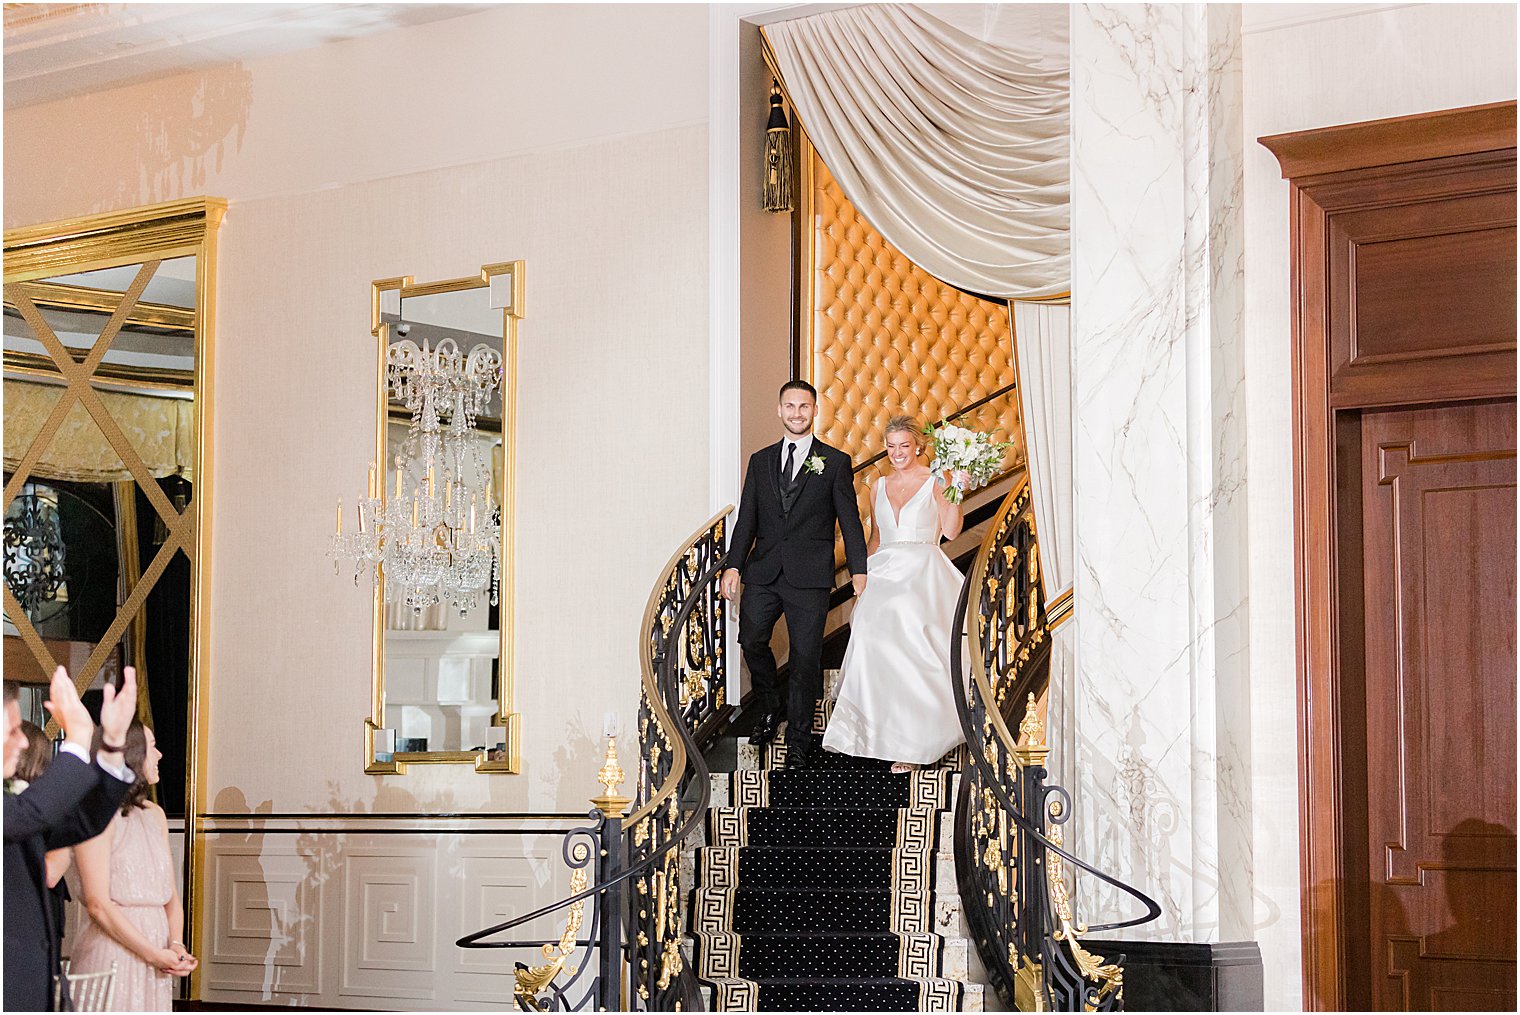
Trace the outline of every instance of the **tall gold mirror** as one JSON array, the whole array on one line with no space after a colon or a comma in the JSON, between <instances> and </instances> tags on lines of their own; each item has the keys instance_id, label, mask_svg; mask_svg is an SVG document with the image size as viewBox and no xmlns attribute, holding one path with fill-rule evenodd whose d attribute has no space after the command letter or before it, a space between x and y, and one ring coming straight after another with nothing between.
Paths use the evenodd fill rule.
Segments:
<instances>
[{"instance_id":1,"label":"tall gold mirror","mask_svg":"<svg viewBox=\"0 0 1520 1015\"><path fill-rule=\"evenodd\" d=\"M513 489L517 328L523 312L523 261L484 265L477 276L421 284L407 277L376 281L372 293L372 333L377 340L376 451L367 492L347 513L339 504L336 543L374 574L373 710L365 728L366 772L401 775L410 764L471 764L480 772L515 773L520 769L520 718L513 706Z\"/></svg>"},{"instance_id":2,"label":"tall gold mirror","mask_svg":"<svg viewBox=\"0 0 1520 1015\"><path fill-rule=\"evenodd\" d=\"M204 805L204 682L209 672L204 596L210 541L212 362L217 230L226 209L224 200L201 198L7 231L4 238L4 676L22 683L22 715L54 733L42 706L51 672L66 665L88 706L98 703L104 684L130 665L138 671L138 717L153 730L162 756L155 796L173 823L183 818L187 844L193 841ZM185 909L192 922L185 939L196 940L195 851L190 848Z\"/></svg>"}]
</instances>

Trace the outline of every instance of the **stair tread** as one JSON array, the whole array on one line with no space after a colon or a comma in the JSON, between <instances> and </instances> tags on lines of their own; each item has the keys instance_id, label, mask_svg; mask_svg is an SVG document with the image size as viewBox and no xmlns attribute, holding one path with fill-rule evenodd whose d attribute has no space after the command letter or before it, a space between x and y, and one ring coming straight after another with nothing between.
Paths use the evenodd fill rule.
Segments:
<instances>
[{"instance_id":1,"label":"stair tread","mask_svg":"<svg viewBox=\"0 0 1520 1015\"><path fill-rule=\"evenodd\" d=\"M788 811L801 811L820 814L841 815L854 814L863 810L897 812L903 811L930 812L938 814L950 814L953 808L941 808L904 804L867 807L783 807L740 805L710 806L709 810Z\"/></svg>"},{"instance_id":2,"label":"stair tread","mask_svg":"<svg viewBox=\"0 0 1520 1015\"><path fill-rule=\"evenodd\" d=\"M787 770L784 736L761 750L739 743L737 769L715 774L703 835L682 845L693 882L680 898L687 911L687 946L712 1010L982 1010L983 987L967 980L976 957L953 884L954 854L946 846L965 749L953 751L939 762L904 773L890 773L891 761L822 751L820 734L834 702L824 699L815 712L808 766Z\"/></svg>"},{"instance_id":3,"label":"stair tread","mask_svg":"<svg viewBox=\"0 0 1520 1015\"><path fill-rule=\"evenodd\" d=\"M932 931L904 933L889 931L812 930L808 931L759 931L737 932L732 931L710 932L690 932L691 936L716 936L720 934L740 937L745 940L813 940L824 941L836 939L847 939L851 940L872 939L937 937L946 942L970 941L962 935L947 935Z\"/></svg>"},{"instance_id":4,"label":"stair tread","mask_svg":"<svg viewBox=\"0 0 1520 1015\"><path fill-rule=\"evenodd\" d=\"M788 845L784 846L768 845L724 846L714 845L703 845L696 848L701 850L738 849L745 852L784 853L884 853L903 852L934 853L948 857L953 856L953 852L948 850L905 850L892 846L860 846L854 845L824 846Z\"/></svg>"},{"instance_id":5,"label":"stair tread","mask_svg":"<svg viewBox=\"0 0 1520 1015\"><path fill-rule=\"evenodd\" d=\"M974 986L963 981L954 981L944 977L895 977L718 977L708 978L710 983L725 980L743 979L763 985L821 985L834 986L860 984L867 985L944 981L962 983L967 986Z\"/></svg>"},{"instance_id":6,"label":"stair tread","mask_svg":"<svg viewBox=\"0 0 1520 1015\"><path fill-rule=\"evenodd\" d=\"M855 887L811 889L810 894L813 898L839 894L855 895L862 894L879 894L888 895L902 892L894 886L882 886L880 887ZM712 886L697 886L696 891L726 891L796 895L796 886L787 885L760 887L747 887L740 885L733 888L720 888ZM931 890L925 889L907 894L934 894Z\"/></svg>"}]
</instances>

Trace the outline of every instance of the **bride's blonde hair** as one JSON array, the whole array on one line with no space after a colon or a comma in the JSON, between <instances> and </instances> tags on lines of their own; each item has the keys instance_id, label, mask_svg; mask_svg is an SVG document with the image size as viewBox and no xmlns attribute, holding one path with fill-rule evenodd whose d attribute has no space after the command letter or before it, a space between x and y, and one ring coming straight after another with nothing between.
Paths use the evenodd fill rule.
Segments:
<instances>
[{"instance_id":1,"label":"bride's blonde hair","mask_svg":"<svg viewBox=\"0 0 1520 1015\"><path fill-rule=\"evenodd\" d=\"M897 414L889 418L885 427L883 435L884 440L894 433L909 433L914 437L917 450L922 453L926 445L922 429L913 418L905 414Z\"/></svg>"}]
</instances>

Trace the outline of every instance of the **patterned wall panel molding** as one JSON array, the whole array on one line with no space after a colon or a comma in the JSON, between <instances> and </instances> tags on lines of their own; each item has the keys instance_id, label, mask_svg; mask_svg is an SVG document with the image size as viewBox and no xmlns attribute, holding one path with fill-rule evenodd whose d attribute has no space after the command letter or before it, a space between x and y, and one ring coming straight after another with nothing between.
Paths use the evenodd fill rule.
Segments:
<instances>
[{"instance_id":1,"label":"patterned wall panel molding","mask_svg":"<svg viewBox=\"0 0 1520 1015\"><path fill-rule=\"evenodd\" d=\"M258 847L226 846L211 854L208 881L212 890L209 926L210 946L201 953L208 969L208 990L253 991L265 997L275 993L320 994L321 936L315 932L322 920L321 901L312 870L305 858L294 855L265 856Z\"/></svg>"},{"instance_id":2,"label":"patterned wall panel molding","mask_svg":"<svg viewBox=\"0 0 1520 1015\"><path fill-rule=\"evenodd\" d=\"M374 835L376 821L363 821L358 832L313 829L207 835L208 891L201 1000L241 1005L270 1004L336 1009L419 1010L498 1010L513 989L513 961L538 957L538 949L469 951L453 948L453 941L465 933L563 897L568 892L568 872L559 854L560 833L512 834L507 825L489 835L395 828L390 834ZM563 919L547 918L524 928L524 936L558 937ZM459 824L495 827L485 820Z\"/></svg>"},{"instance_id":3,"label":"patterned wall panel molding","mask_svg":"<svg viewBox=\"0 0 1520 1015\"><path fill-rule=\"evenodd\" d=\"M890 415L907 413L922 424L936 422L1014 383L1017 375L1009 313L1006 302L984 300L962 292L923 271L887 241L861 216L809 145L802 148L811 166L811 226L801 255L808 306L800 326L802 370L819 391L818 435L850 454L857 465L883 450L881 431ZM965 420L963 425L1000 432L1006 440L1020 433L1017 392L1011 390ZM857 476L863 518L867 516L865 482L885 470L872 468Z\"/></svg>"},{"instance_id":4,"label":"patterned wall panel molding","mask_svg":"<svg viewBox=\"0 0 1520 1015\"><path fill-rule=\"evenodd\" d=\"M526 900L536 896L536 886L552 875L549 858L511 857L466 854L461 859L464 905L455 909L453 919L446 921L441 936L450 942L486 926L501 922L521 914ZM511 976L512 962L501 952L494 950L461 950L457 954L458 969L496 976ZM530 923L519 931L522 938L557 938L562 928L563 920L544 918ZM502 983L494 983L479 1001L500 1001ZM508 994L513 984L507 981Z\"/></svg>"},{"instance_id":5,"label":"patterned wall panel molding","mask_svg":"<svg viewBox=\"0 0 1520 1015\"><path fill-rule=\"evenodd\" d=\"M435 984L410 974L434 972L437 948L435 855L429 849L413 847L385 851L351 850L344 861L344 925L346 929L343 975L339 993L346 996L434 998Z\"/></svg>"}]
</instances>

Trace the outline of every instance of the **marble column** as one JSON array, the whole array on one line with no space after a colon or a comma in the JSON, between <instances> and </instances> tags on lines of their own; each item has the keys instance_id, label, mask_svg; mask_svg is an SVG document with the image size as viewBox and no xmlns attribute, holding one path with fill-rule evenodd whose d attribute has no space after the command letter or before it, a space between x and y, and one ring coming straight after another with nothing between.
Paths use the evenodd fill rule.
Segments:
<instances>
[{"instance_id":1,"label":"marble column","mask_svg":"<svg viewBox=\"0 0 1520 1015\"><path fill-rule=\"evenodd\" d=\"M1075 727L1062 745L1074 758L1076 842L1082 856L1155 897L1164 910L1160 922L1123 935L1201 942L1250 938L1251 907L1243 400L1243 262L1240 7L1168 4L1072 7L1073 168L1073 359L1075 528L1077 545ZM1088 879L1079 885L1080 920L1096 924L1135 913L1134 904Z\"/></svg>"}]
</instances>

